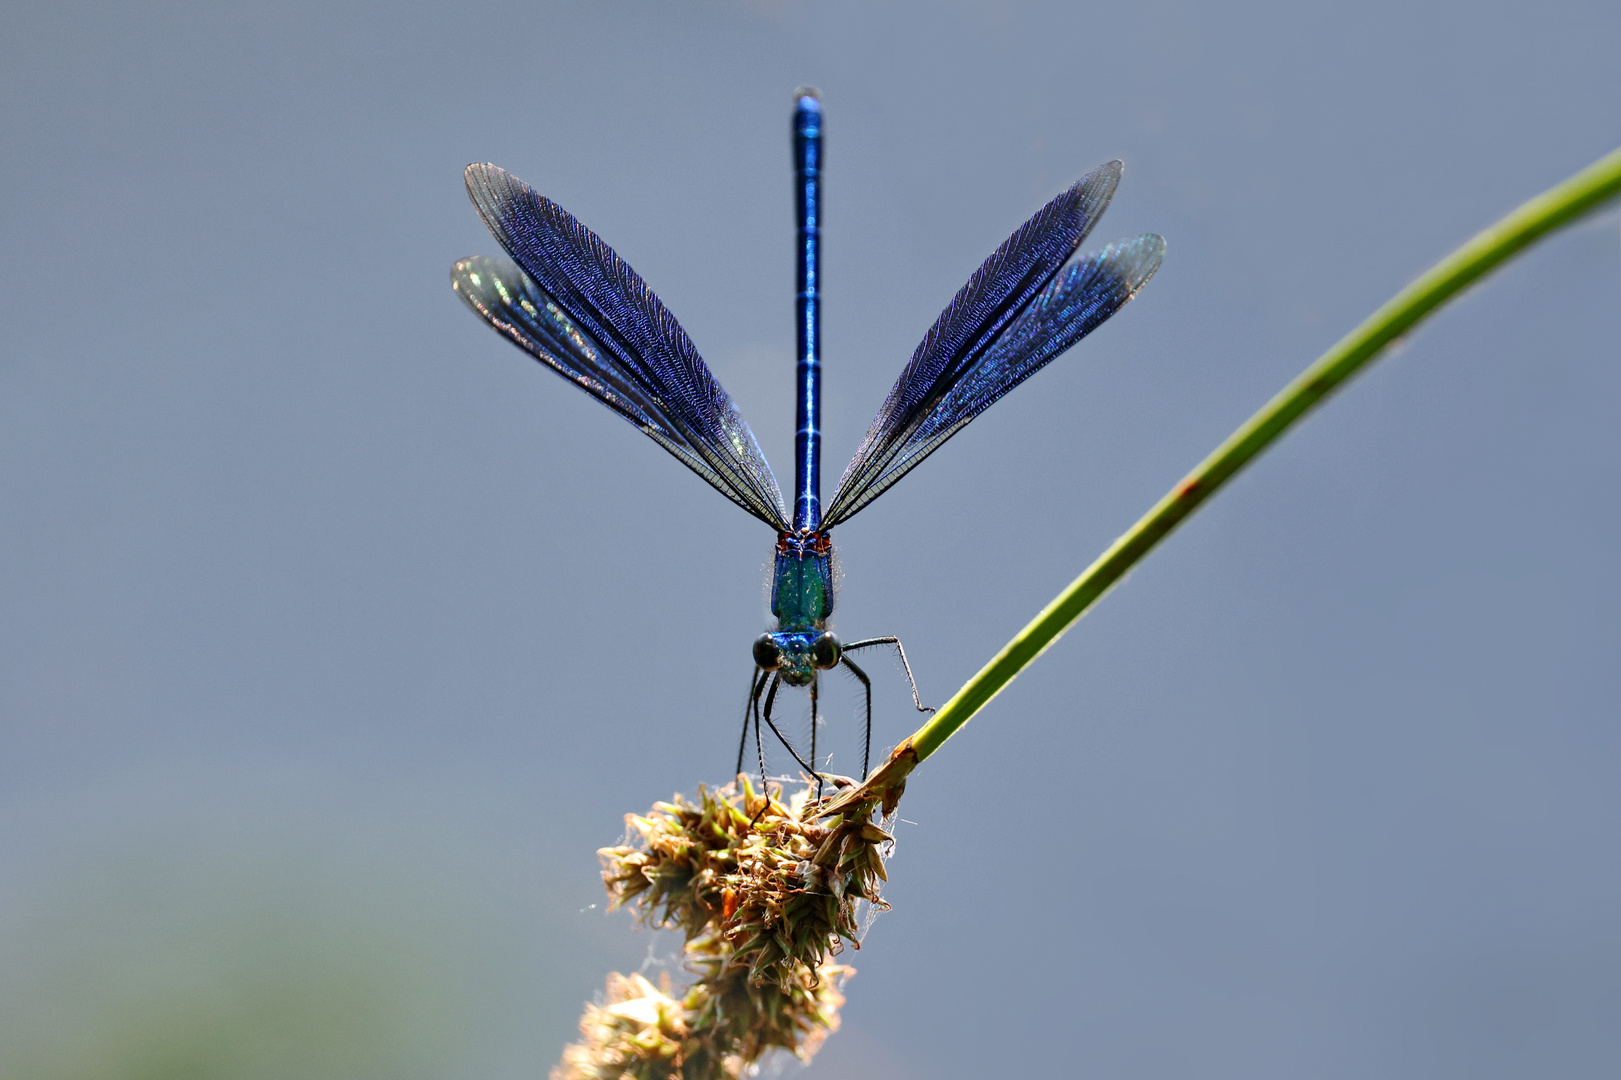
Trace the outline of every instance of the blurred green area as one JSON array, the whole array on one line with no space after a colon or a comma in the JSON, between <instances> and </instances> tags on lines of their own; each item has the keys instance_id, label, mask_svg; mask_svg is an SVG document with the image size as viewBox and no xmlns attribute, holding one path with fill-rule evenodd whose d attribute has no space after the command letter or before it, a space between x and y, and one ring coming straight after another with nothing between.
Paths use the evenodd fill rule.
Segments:
<instances>
[{"instance_id":1,"label":"blurred green area","mask_svg":"<svg viewBox=\"0 0 1621 1080\"><path fill-rule=\"evenodd\" d=\"M14 831L0 844L0 1076L8 1080L405 1080L409 1078L544 1076L606 968L601 943L627 937L623 926L558 899L550 859L500 837L500 822L436 805L385 798L367 807L312 803L275 784L225 797L217 788L159 797L146 787L87 807L10 817L45 824L21 851Z\"/></svg>"},{"instance_id":2,"label":"blurred green area","mask_svg":"<svg viewBox=\"0 0 1621 1080\"><path fill-rule=\"evenodd\" d=\"M203 872L186 881L155 880L133 866L84 885L21 926L4 953L5 987L0 993L0 1074L15 1080L222 1080L435 1076L455 1052L468 1004L467 988L406 927L356 911L319 910L277 882L252 890L241 876Z\"/></svg>"}]
</instances>

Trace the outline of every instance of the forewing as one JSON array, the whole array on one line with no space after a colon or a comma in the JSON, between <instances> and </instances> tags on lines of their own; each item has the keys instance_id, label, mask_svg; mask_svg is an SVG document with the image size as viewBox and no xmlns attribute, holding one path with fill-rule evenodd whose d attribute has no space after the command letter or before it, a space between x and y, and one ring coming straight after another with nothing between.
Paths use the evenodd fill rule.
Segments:
<instances>
[{"instance_id":1,"label":"forewing","mask_svg":"<svg viewBox=\"0 0 1621 1080\"><path fill-rule=\"evenodd\" d=\"M855 514L1001 397L1097 327L1128 302L1160 266L1166 245L1160 236L1146 235L1115 243L1075 261L1032 298L989 347L904 428L897 433L883 468L871 473L859 484L842 483L828 517L828 527Z\"/></svg>"},{"instance_id":2,"label":"forewing","mask_svg":"<svg viewBox=\"0 0 1621 1080\"><path fill-rule=\"evenodd\" d=\"M608 246L565 211L494 165L474 164L466 170L467 190L479 214L512 260L463 260L452 272L457 290L490 325L638 426L724 494L776 529L787 529L786 512L778 486L750 430L679 324L641 279ZM471 274L487 274L500 285L474 285ZM538 314L529 316L525 298Z\"/></svg>"},{"instance_id":3,"label":"forewing","mask_svg":"<svg viewBox=\"0 0 1621 1080\"><path fill-rule=\"evenodd\" d=\"M1036 213L991 255L962 287L923 339L880 410L846 470L824 521L830 526L856 512L855 493L867 490L887 472L919 418L931 412L947 392L978 362L1024 308L1046 286L1084 240L1111 199L1120 178L1122 163L1113 161L1098 167Z\"/></svg>"},{"instance_id":4,"label":"forewing","mask_svg":"<svg viewBox=\"0 0 1621 1080\"><path fill-rule=\"evenodd\" d=\"M459 261L452 269L452 287L468 306L498 332L581 389L630 421L699 475L750 512L774 524L775 509L767 504L744 500L727 479L717 474L678 421L671 417L657 398L650 396L605 358L608 354L569 318L568 314L509 258L479 256Z\"/></svg>"}]
</instances>

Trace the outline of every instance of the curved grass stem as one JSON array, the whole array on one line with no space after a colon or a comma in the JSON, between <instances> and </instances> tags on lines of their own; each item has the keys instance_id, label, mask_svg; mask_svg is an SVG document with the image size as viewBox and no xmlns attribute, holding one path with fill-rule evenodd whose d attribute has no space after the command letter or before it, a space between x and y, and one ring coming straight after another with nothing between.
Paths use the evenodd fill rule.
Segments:
<instances>
[{"instance_id":1,"label":"curved grass stem","mask_svg":"<svg viewBox=\"0 0 1621 1080\"><path fill-rule=\"evenodd\" d=\"M1433 311L1541 237L1571 222L1621 192L1621 149L1617 149L1563 182L1528 201L1453 252L1387 302L1304 371L1220 445L1050 603L893 754L862 788L899 787L913 766L930 756L1068 629L1154 547L1246 465L1327 396Z\"/></svg>"}]
</instances>

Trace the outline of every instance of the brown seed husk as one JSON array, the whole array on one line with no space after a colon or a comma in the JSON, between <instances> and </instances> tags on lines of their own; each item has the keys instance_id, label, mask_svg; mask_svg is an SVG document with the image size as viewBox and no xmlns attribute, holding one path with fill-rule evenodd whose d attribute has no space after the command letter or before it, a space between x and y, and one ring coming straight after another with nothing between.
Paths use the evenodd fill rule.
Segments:
<instances>
[{"instance_id":1,"label":"brown seed husk","mask_svg":"<svg viewBox=\"0 0 1621 1080\"><path fill-rule=\"evenodd\" d=\"M551 1080L732 1080L773 1049L787 1049L807 1061L839 1022L840 986L854 971L833 961L847 943L859 949L859 903L886 908L879 891L884 875L881 848L892 840L871 818L887 799L886 791L840 806L840 813L821 820L809 788L785 802L778 787L759 792L743 777L715 793L700 786L695 801L678 795L644 815L627 815L627 835L633 842L599 851L612 908L630 904L643 925L683 932L685 959L694 980L679 1001L639 976L610 976L603 1004L586 1006L579 1043L569 1046Z\"/></svg>"}]
</instances>

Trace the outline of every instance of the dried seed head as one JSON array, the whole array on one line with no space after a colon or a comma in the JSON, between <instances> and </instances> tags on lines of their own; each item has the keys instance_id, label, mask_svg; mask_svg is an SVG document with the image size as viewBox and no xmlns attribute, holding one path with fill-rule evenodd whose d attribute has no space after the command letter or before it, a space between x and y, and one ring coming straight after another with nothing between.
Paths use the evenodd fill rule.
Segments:
<instances>
[{"instance_id":1,"label":"dried seed head","mask_svg":"<svg viewBox=\"0 0 1621 1080\"><path fill-rule=\"evenodd\" d=\"M604 1005L589 1006L581 1024L582 1042L568 1048L552 1080L725 1080L739 1076L771 1049L786 1049L808 1061L828 1032L837 1029L842 983L853 971L832 961L847 943L859 949L858 903L885 907L878 891L885 876L880 846L891 843L891 836L871 821L875 811L895 798L889 788L842 803L840 813L820 820L809 787L785 802L779 789L757 790L742 776L736 784L712 793L701 786L694 801L678 795L644 815L627 815L627 844L599 851L611 906L631 905L643 925L681 930L688 969L697 977L679 1002L639 976L611 976Z\"/></svg>"},{"instance_id":2,"label":"dried seed head","mask_svg":"<svg viewBox=\"0 0 1621 1080\"><path fill-rule=\"evenodd\" d=\"M639 974L625 975L609 974L604 1003L597 1005L588 1004L579 1026L583 1041L566 1047L561 1064L552 1071L551 1080L617 1080L623 1076L641 1080L658 1080L679 1075L688 1034L683 1006L653 986Z\"/></svg>"}]
</instances>

